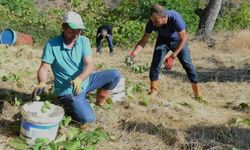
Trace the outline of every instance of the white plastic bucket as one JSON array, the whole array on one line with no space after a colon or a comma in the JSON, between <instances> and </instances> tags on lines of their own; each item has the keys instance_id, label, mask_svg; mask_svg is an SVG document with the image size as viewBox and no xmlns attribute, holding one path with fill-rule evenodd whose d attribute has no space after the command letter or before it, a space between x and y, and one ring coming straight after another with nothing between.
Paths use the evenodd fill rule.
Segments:
<instances>
[{"instance_id":1,"label":"white plastic bucket","mask_svg":"<svg viewBox=\"0 0 250 150\"><path fill-rule=\"evenodd\" d=\"M52 141L55 139L59 125L59 124L62 119L64 115L64 111L62 107L52 104L51 103L51 108L48 112L44 113L41 112L41 109L44 103L45 102L31 102L24 104L21 108L22 119L20 137L24 139L29 144L34 144L35 140L38 138L47 138Z\"/></svg>"},{"instance_id":2,"label":"white plastic bucket","mask_svg":"<svg viewBox=\"0 0 250 150\"><path fill-rule=\"evenodd\" d=\"M114 102L119 101L124 101L125 97L126 97L125 94L125 78L122 77L117 85L114 89L110 91L112 101Z\"/></svg>"}]
</instances>

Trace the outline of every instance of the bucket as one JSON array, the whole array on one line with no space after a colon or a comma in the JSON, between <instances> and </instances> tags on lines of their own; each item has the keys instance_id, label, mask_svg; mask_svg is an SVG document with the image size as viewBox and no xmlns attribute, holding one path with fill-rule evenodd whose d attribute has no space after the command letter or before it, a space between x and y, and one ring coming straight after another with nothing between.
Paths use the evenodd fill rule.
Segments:
<instances>
[{"instance_id":1,"label":"bucket","mask_svg":"<svg viewBox=\"0 0 250 150\"><path fill-rule=\"evenodd\" d=\"M119 101L124 101L125 97L126 97L125 94L125 78L122 77L115 88L114 89L110 91L112 101L114 102Z\"/></svg>"},{"instance_id":2,"label":"bucket","mask_svg":"<svg viewBox=\"0 0 250 150\"><path fill-rule=\"evenodd\" d=\"M1 33L0 40L1 44L12 45L14 45L16 41L17 37L16 32L14 30L7 28L9 29L4 29Z\"/></svg>"},{"instance_id":3,"label":"bucket","mask_svg":"<svg viewBox=\"0 0 250 150\"><path fill-rule=\"evenodd\" d=\"M33 44L33 40L32 36L19 32L13 30L9 28L8 28L6 29L5 29L1 32L0 37L0 44L13 45L31 45Z\"/></svg>"},{"instance_id":4,"label":"bucket","mask_svg":"<svg viewBox=\"0 0 250 150\"><path fill-rule=\"evenodd\" d=\"M44 102L31 102L24 104L21 108L21 112L22 118L20 136L23 139L30 145L34 144L35 140L38 138L47 138L52 141L56 138L57 132L59 125L59 124L62 119L64 115L64 111L62 107L52 104L51 105L51 109L45 113L41 113L41 109L44 104Z\"/></svg>"}]
</instances>

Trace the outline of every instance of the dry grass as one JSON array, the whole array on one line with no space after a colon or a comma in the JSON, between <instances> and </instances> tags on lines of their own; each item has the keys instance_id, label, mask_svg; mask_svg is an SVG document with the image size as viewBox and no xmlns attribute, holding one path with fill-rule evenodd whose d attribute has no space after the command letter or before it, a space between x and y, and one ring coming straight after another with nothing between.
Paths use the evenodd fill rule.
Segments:
<instances>
[{"instance_id":1,"label":"dry grass","mask_svg":"<svg viewBox=\"0 0 250 150\"><path fill-rule=\"evenodd\" d=\"M242 31L238 33L227 33L215 35L217 41L214 48L209 48L202 42L190 41L190 45L193 61L197 69L200 78L203 97L209 104L200 103L192 98L192 93L191 86L187 79L186 75L179 62L175 61L173 70L169 71L162 70L160 77L161 88L159 97L155 101L150 101L148 106L143 106L139 105L139 101L146 96L149 82L148 75L148 71L141 74L133 74L123 63L124 57L128 54L128 50L120 49L116 49L114 57L108 57L108 51L106 48L103 55L99 56L94 53L94 58L96 66L102 66L103 69L116 68L120 70L126 79L126 88L135 84L140 84L143 92L135 94L135 98L127 98L125 103L119 103L113 104L111 110L101 109L95 109L97 117L96 122L91 125L91 128L98 127L103 127L111 135L112 139L99 145L97 149L112 150L143 150L190 149L194 150L207 149L231 149L235 147L242 149L250 149L250 127L235 126L231 120L237 117L245 118L250 116L249 111L242 111L236 108L243 102L250 104L250 31ZM21 78L22 85L18 85L15 81L0 82L0 94L4 91L10 91L11 94L22 95L27 98L31 92L36 81L36 71L39 66L41 51L24 46L18 47L7 47L0 46L0 77L12 73L29 71L31 74ZM6 142L14 134L11 132L6 132L6 124L11 121L16 112L5 101L0 128L1 135L0 138L0 148L5 146ZM136 59L137 64L149 67L152 55L152 47L147 47ZM49 80L53 80L52 75Z\"/></svg>"}]
</instances>

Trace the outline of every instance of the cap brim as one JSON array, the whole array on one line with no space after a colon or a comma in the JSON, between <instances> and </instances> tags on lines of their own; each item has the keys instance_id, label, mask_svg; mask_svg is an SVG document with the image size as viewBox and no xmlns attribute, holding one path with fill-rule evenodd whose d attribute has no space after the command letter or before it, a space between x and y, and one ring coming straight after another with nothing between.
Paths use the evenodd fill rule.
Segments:
<instances>
[{"instance_id":1,"label":"cap brim","mask_svg":"<svg viewBox=\"0 0 250 150\"><path fill-rule=\"evenodd\" d=\"M69 27L72 29L84 29L84 25L82 24L68 23Z\"/></svg>"}]
</instances>

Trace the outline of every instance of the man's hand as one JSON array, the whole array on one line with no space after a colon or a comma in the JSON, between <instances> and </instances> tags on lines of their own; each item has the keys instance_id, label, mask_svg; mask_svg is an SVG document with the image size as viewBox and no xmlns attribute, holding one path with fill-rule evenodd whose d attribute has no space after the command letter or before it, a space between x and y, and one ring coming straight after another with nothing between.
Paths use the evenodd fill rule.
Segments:
<instances>
[{"instance_id":1,"label":"man's hand","mask_svg":"<svg viewBox=\"0 0 250 150\"><path fill-rule=\"evenodd\" d=\"M72 81L71 82L71 83L73 87L73 94L76 95L80 94L81 90L82 83L82 79L81 79L78 77L77 77Z\"/></svg>"},{"instance_id":2,"label":"man's hand","mask_svg":"<svg viewBox=\"0 0 250 150\"><path fill-rule=\"evenodd\" d=\"M101 36L101 33L100 33L96 35L98 36L97 37Z\"/></svg>"},{"instance_id":3,"label":"man's hand","mask_svg":"<svg viewBox=\"0 0 250 150\"><path fill-rule=\"evenodd\" d=\"M32 93L32 99L34 99L38 96L42 94L44 92L46 85L46 83L44 82L40 82L35 88Z\"/></svg>"},{"instance_id":4,"label":"man's hand","mask_svg":"<svg viewBox=\"0 0 250 150\"><path fill-rule=\"evenodd\" d=\"M135 53L131 53L131 54L125 57L125 59L124 63L128 66L130 66L134 64L134 58L137 57L133 54Z\"/></svg>"},{"instance_id":5,"label":"man's hand","mask_svg":"<svg viewBox=\"0 0 250 150\"><path fill-rule=\"evenodd\" d=\"M174 53L166 59L165 64L165 69L167 70L171 70L172 68L175 57L175 54Z\"/></svg>"}]
</instances>

